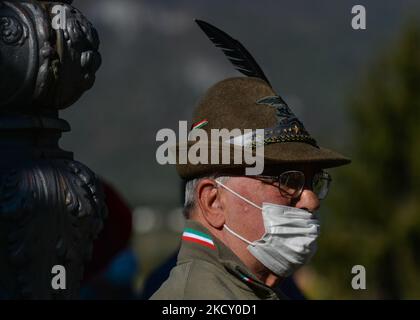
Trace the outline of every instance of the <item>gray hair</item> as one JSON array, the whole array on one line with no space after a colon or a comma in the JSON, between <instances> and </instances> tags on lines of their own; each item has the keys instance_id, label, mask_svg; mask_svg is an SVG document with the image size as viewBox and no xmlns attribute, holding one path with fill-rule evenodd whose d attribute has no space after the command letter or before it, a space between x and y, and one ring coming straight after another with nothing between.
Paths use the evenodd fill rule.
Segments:
<instances>
[{"instance_id":1,"label":"gray hair","mask_svg":"<svg viewBox=\"0 0 420 320\"><path fill-rule=\"evenodd\" d=\"M194 179L190 180L186 182L185 191L185 199L183 212L186 219L189 219L190 217L191 210L195 207L196 201L196 190L197 186L201 180L206 179L213 179L218 181L222 183L224 183L230 178L227 176L221 176L214 174L215 175L211 175Z\"/></svg>"}]
</instances>

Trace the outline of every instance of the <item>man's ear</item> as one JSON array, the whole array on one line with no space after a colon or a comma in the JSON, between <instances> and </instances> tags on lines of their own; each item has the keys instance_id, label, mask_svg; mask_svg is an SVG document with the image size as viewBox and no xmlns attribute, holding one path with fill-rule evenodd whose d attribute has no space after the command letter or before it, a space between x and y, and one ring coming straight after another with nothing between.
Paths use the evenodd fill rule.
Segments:
<instances>
[{"instance_id":1,"label":"man's ear","mask_svg":"<svg viewBox=\"0 0 420 320\"><path fill-rule=\"evenodd\" d=\"M197 203L201 210L203 217L209 224L215 228L219 229L223 228L225 221L225 213L223 209L224 208L223 204L221 200L221 196L220 189L218 189L215 181L211 179L202 179L198 184L196 188L197 199Z\"/></svg>"}]
</instances>

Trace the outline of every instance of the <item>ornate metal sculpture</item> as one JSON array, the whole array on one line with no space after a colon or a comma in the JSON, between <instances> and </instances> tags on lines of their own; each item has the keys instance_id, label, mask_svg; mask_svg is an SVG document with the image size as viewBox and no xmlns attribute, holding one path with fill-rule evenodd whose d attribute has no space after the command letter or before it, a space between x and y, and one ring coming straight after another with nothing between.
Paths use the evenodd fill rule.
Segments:
<instances>
[{"instance_id":1,"label":"ornate metal sculpture","mask_svg":"<svg viewBox=\"0 0 420 320\"><path fill-rule=\"evenodd\" d=\"M73 154L60 149L58 145L62 132L71 131L67 122L58 118L58 110L66 108L76 102L84 92L92 87L101 59L98 50L99 40L95 29L78 10L71 6L72 1L0 0L0 298L13 299L77 299L85 262L90 257L93 240L100 231L106 211L102 189L95 174L82 164L73 160ZM66 269L66 288L55 290L52 286L52 267L60 264ZM59 4L66 14L66 23L57 30L52 26L53 8Z\"/></svg>"}]
</instances>

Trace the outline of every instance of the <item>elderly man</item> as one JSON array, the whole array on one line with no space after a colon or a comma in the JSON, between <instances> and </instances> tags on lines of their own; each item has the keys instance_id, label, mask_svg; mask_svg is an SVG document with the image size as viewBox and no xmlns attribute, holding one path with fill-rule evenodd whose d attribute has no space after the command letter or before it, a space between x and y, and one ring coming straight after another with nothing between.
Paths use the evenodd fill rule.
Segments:
<instances>
[{"instance_id":1,"label":"elderly man","mask_svg":"<svg viewBox=\"0 0 420 320\"><path fill-rule=\"evenodd\" d=\"M315 254L319 225L315 212L320 208L320 202L327 194L331 179L323 169L350 163L348 159L335 152L319 147L287 105L274 91L265 76L250 55L240 44L218 29L199 20L200 26L217 46L222 48L239 70L249 76L226 79L211 87L200 102L194 114L194 123L199 123L202 130L221 129L264 129L264 172L259 175L246 175L244 163L233 163L229 165L211 164L178 164L177 169L181 177L187 180L184 212L187 219L177 263L167 280L150 299L265 299L270 300L282 298L282 294L275 290L278 283L308 261Z\"/></svg>"}]
</instances>

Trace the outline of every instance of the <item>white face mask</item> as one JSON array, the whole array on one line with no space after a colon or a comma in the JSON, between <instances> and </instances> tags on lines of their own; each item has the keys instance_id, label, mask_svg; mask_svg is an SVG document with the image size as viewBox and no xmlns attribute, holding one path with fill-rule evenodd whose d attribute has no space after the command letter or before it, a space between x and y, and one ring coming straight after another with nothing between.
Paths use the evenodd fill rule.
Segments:
<instances>
[{"instance_id":1,"label":"white face mask","mask_svg":"<svg viewBox=\"0 0 420 320\"><path fill-rule=\"evenodd\" d=\"M249 245L247 248L254 257L275 274L282 277L286 277L293 273L296 269L305 264L313 257L317 249L316 240L319 235L320 226L318 220L313 218L312 214L308 211L292 207L268 203L264 203L262 208L234 191L220 182L216 180L217 183L224 188L256 208L262 210L265 232L262 238L253 242L249 241L232 230L225 223L224 227L229 232Z\"/></svg>"}]
</instances>

